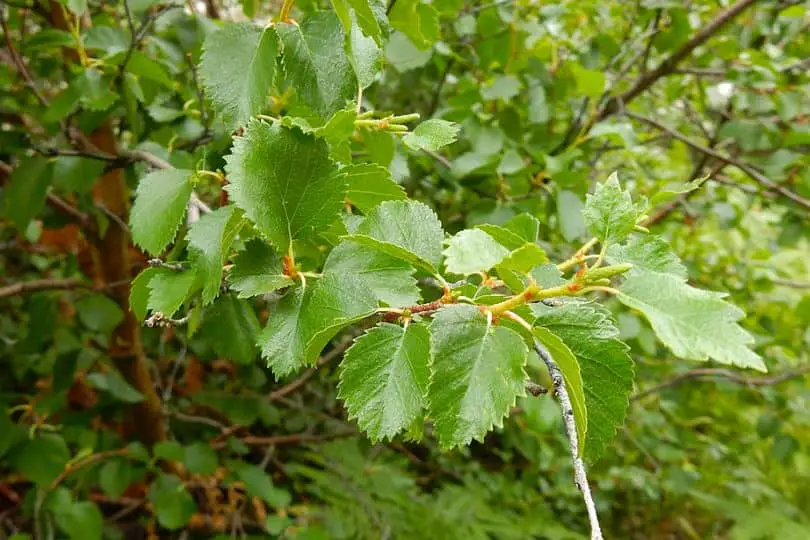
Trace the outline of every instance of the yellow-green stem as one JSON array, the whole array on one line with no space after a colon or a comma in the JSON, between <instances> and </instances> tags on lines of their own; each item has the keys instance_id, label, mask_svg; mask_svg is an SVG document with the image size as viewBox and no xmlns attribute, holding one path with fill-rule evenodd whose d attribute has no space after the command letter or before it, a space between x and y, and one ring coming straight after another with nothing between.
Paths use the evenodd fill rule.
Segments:
<instances>
[{"instance_id":1,"label":"yellow-green stem","mask_svg":"<svg viewBox=\"0 0 810 540\"><path fill-rule=\"evenodd\" d=\"M584 255L598 243L598 239L594 237L583 245L571 258L557 265L558 270L565 272L580 262Z\"/></svg>"},{"instance_id":2,"label":"yellow-green stem","mask_svg":"<svg viewBox=\"0 0 810 540\"><path fill-rule=\"evenodd\" d=\"M289 19L289 15L294 4L294 0L284 0L281 10L279 14L279 21L285 22Z\"/></svg>"}]
</instances>

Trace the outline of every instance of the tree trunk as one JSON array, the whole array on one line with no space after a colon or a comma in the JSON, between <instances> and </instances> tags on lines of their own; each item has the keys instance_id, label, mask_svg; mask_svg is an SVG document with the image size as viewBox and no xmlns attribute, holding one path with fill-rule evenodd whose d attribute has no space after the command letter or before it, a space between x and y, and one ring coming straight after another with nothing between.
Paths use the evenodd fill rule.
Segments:
<instances>
[{"instance_id":1,"label":"tree trunk","mask_svg":"<svg viewBox=\"0 0 810 540\"><path fill-rule=\"evenodd\" d=\"M129 233L112 219L103 237L97 239L92 246L93 254L94 279L96 284L105 288L124 313L124 320L113 331L110 347L108 352L115 365L127 382L144 396L144 400L134 405L127 421L127 431L134 434L144 444L150 445L166 439L166 419L162 413L160 400L141 344L139 323L129 308L129 297L132 277L129 249ZM122 169L115 168L102 175L96 182L93 188L94 202L116 216L124 223L128 222L129 202L129 192ZM115 155L119 153L118 142L112 124L108 118L87 138L101 151ZM53 0L50 7L51 20L54 27L64 30L69 30L63 7ZM75 50L69 49L65 55L66 61L79 61ZM84 21L83 26L89 25L89 21Z\"/></svg>"}]
</instances>

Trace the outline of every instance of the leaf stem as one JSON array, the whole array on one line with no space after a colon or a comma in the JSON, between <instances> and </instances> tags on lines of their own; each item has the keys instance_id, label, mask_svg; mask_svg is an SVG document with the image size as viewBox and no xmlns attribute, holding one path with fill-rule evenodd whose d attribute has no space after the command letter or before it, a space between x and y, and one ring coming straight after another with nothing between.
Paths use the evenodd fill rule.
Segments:
<instances>
[{"instance_id":1,"label":"leaf stem","mask_svg":"<svg viewBox=\"0 0 810 540\"><path fill-rule=\"evenodd\" d=\"M598 239L594 237L584 244L572 257L557 265L558 270L564 272L568 270L572 267L580 263L584 258L587 252L591 249L598 243Z\"/></svg>"},{"instance_id":2,"label":"leaf stem","mask_svg":"<svg viewBox=\"0 0 810 540\"><path fill-rule=\"evenodd\" d=\"M289 16L292 8L294 4L295 0L284 0L279 15L278 20L281 22L286 22L289 20Z\"/></svg>"}]
</instances>

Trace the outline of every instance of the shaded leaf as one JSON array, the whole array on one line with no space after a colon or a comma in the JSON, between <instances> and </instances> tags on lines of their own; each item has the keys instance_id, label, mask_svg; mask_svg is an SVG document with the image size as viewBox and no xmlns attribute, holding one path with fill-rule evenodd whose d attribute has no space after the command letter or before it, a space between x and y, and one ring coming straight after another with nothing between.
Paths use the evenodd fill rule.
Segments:
<instances>
[{"instance_id":1,"label":"shaded leaf","mask_svg":"<svg viewBox=\"0 0 810 540\"><path fill-rule=\"evenodd\" d=\"M407 198L404 189L391 178L391 173L387 168L374 164L358 164L345 167L338 172L347 186L347 197L349 202L366 214L382 202L389 200L401 200Z\"/></svg>"},{"instance_id":2,"label":"shaded leaf","mask_svg":"<svg viewBox=\"0 0 810 540\"><path fill-rule=\"evenodd\" d=\"M633 382L633 365L628 353L628 347L618 339L619 332L606 310L597 304L582 302L570 302L558 307L548 307L541 304L532 304L532 309L537 317L534 322L535 326L542 327L556 335L573 353L578 361L585 397L585 406L588 420L583 454L591 463L603 455L614 436L616 429L624 423Z\"/></svg>"},{"instance_id":3,"label":"shaded leaf","mask_svg":"<svg viewBox=\"0 0 810 540\"><path fill-rule=\"evenodd\" d=\"M325 274L316 284L308 284L307 289L298 288L290 291L277 305L259 339L263 356L277 378L286 376L303 366L314 364L319 355L330 339L334 337L340 329L375 312L377 305L376 299L359 278L350 274Z\"/></svg>"},{"instance_id":4,"label":"shaded leaf","mask_svg":"<svg viewBox=\"0 0 810 540\"><path fill-rule=\"evenodd\" d=\"M207 37L205 41L199 67L200 76L205 86L206 94L231 128L243 125L253 116L261 112L273 82L278 51L278 41L275 29L271 26L260 28L248 23L234 23L225 26Z\"/></svg>"},{"instance_id":5,"label":"shaded leaf","mask_svg":"<svg viewBox=\"0 0 810 540\"><path fill-rule=\"evenodd\" d=\"M573 353L563 341L549 330L543 327L535 327L532 331L533 335L544 345L561 370L575 416L579 446L580 456L584 455L588 420L585 393L579 364Z\"/></svg>"},{"instance_id":6,"label":"shaded leaf","mask_svg":"<svg viewBox=\"0 0 810 540\"><path fill-rule=\"evenodd\" d=\"M158 255L173 240L185 214L187 204L192 192L192 185L190 181L193 171L181 169L166 169L152 172L141 179L138 185L135 201L130 214L129 224L134 242L151 254Z\"/></svg>"},{"instance_id":7,"label":"shaded leaf","mask_svg":"<svg viewBox=\"0 0 810 540\"><path fill-rule=\"evenodd\" d=\"M283 46L282 64L286 75L295 89L296 94L302 102L323 118L328 118L337 111L345 107L347 102L355 98L357 93L357 83L356 76L344 48L344 40L345 34L337 15L329 10L309 14L300 24L281 23L277 25L278 33Z\"/></svg>"},{"instance_id":8,"label":"shaded leaf","mask_svg":"<svg viewBox=\"0 0 810 540\"><path fill-rule=\"evenodd\" d=\"M243 223L243 212L233 205L229 205L215 210L200 217L201 218L190 226L187 235L187 239L190 251L196 267L198 277L202 283L202 293L203 305L210 303L218 296L222 282L223 265L229 254L231 246Z\"/></svg>"},{"instance_id":9,"label":"shaded leaf","mask_svg":"<svg viewBox=\"0 0 810 540\"><path fill-rule=\"evenodd\" d=\"M358 227L355 233L345 238L376 249L396 258L402 259L416 267L421 268L430 273L435 273L441 259L444 233L437 216L431 208L421 202L409 201L386 201L375 207Z\"/></svg>"},{"instance_id":10,"label":"shaded leaf","mask_svg":"<svg viewBox=\"0 0 810 540\"><path fill-rule=\"evenodd\" d=\"M293 284L292 280L284 274L281 258L270 245L259 239L252 239L246 245L245 249L236 256L228 277L229 286L238 292L238 298L245 298L270 293L276 290Z\"/></svg>"},{"instance_id":11,"label":"shaded leaf","mask_svg":"<svg viewBox=\"0 0 810 540\"><path fill-rule=\"evenodd\" d=\"M260 325L252 308L243 300L238 299L232 295L224 295L206 310L201 330L203 338L210 344L217 354L225 358L241 364L250 364L255 360L257 351L256 343L260 330Z\"/></svg>"},{"instance_id":12,"label":"shaded leaf","mask_svg":"<svg viewBox=\"0 0 810 540\"><path fill-rule=\"evenodd\" d=\"M366 288L372 292L376 298L390 306L408 306L417 303L420 297L420 292L416 281L413 276L414 268L404 260L390 256L379 250L349 241L343 241L331 251L324 265L324 273L343 274L351 274L357 276Z\"/></svg>"}]
</instances>

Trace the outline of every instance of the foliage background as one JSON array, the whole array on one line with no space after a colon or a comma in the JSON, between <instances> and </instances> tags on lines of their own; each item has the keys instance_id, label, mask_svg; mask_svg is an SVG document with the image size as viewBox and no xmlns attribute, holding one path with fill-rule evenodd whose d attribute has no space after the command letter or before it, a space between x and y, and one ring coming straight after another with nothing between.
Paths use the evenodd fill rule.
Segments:
<instances>
[{"instance_id":1,"label":"foliage background","mask_svg":"<svg viewBox=\"0 0 810 540\"><path fill-rule=\"evenodd\" d=\"M556 405L549 397L524 398L503 428L465 450L443 453L432 440L371 445L357 433L336 396L335 366L349 336L338 337L315 369L277 384L259 361L233 362L225 356L256 355L222 314L207 314L194 337L177 328L140 328L125 309L130 280L148 261L126 238L128 201L147 169L139 149L184 168L220 169L232 135L206 104L196 72L203 40L224 21L252 18L263 24L282 6L256 1L171 4L149 1L52 3L27 0L4 3L0 79L3 220L0 226L0 346L2 361L0 433L0 535L96 538L276 536L295 538L581 538L588 531ZM385 165L410 196L434 206L448 232L529 212L541 221L543 248L560 258L571 255L587 234L580 213L586 192L615 170L633 194L652 196L665 187L708 177L704 185L658 206L650 227L667 237L688 266L691 283L725 292L748 313L744 321L772 374L761 376L674 361L641 318L617 304L613 307L636 364L636 387L628 417L609 454L589 469L606 535L612 538L806 538L810 532L810 394L806 379L810 333L810 266L807 215L810 192L810 63L810 2L742 1L722 25L711 26L732 3L720 1L418 2L398 1L387 9L393 31L385 48L385 69L363 97L373 108L451 120L461 125L460 141L438 152L411 152L387 133L369 133L352 143L354 157ZM99 147L121 156L115 164L71 154L72 132L88 134ZM212 179L196 187L202 200L215 207L225 199L219 182ZM331 7L314 1L297 1L292 17ZM97 180L103 173L127 198L109 198ZM132 361L120 358L120 339L138 340ZM269 110L290 107L288 95L274 95ZM24 188L11 188L14 175L25 174ZM144 400L143 380L157 390Z\"/></svg>"}]
</instances>

